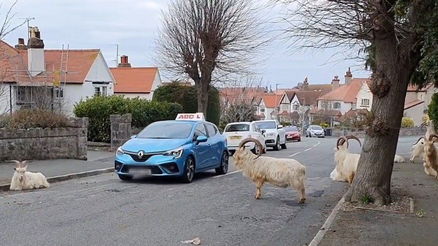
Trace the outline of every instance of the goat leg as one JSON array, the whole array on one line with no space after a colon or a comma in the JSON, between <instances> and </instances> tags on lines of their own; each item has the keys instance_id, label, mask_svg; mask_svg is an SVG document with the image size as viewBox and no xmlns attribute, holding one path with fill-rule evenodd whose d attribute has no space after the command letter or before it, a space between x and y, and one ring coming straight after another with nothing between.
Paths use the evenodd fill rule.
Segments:
<instances>
[{"instance_id":1,"label":"goat leg","mask_svg":"<svg viewBox=\"0 0 438 246\"><path fill-rule=\"evenodd\" d=\"M255 198L258 199L262 198L261 197L261 189L264 183L264 180L257 180L256 183L256 194Z\"/></svg>"},{"instance_id":2,"label":"goat leg","mask_svg":"<svg viewBox=\"0 0 438 246\"><path fill-rule=\"evenodd\" d=\"M299 203L301 204L305 203L306 198L305 195L305 189L303 186L300 190L300 198Z\"/></svg>"}]
</instances>

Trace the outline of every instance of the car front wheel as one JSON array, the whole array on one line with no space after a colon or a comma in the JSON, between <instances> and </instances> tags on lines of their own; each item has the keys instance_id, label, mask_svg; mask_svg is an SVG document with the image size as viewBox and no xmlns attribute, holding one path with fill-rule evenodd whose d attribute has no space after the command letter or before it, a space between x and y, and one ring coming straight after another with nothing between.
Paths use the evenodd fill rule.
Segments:
<instances>
[{"instance_id":1,"label":"car front wheel","mask_svg":"<svg viewBox=\"0 0 438 246\"><path fill-rule=\"evenodd\" d=\"M222 154L221 163L220 167L219 167L215 169L216 173L217 174L221 175L222 174L226 174L228 170L228 165L229 157L226 151Z\"/></svg>"},{"instance_id":2,"label":"car front wheel","mask_svg":"<svg viewBox=\"0 0 438 246\"><path fill-rule=\"evenodd\" d=\"M273 146L274 150L278 151L279 149L280 151L281 146L280 145L280 140L278 136L277 138L274 148Z\"/></svg>"},{"instance_id":3,"label":"car front wheel","mask_svg":"<svg viewBox=\"0 0 438 246\"><path fill-rule=\"evenodd\" d=\"M129 175L119 174L118 175L118 176L121 180L126 181L132 180L133 178L133 177Z\"/></svg>"},{"instance_id":4,"label":"car front wheel","mask_svg":"<svg viewBox=\"0 0 438 246\"><path fill-rule=\"evenodd\" d=\"M193 158L189 156L186 160L185 163L184 168L184 172L182 178L181 178L184 183L191 183L193 180L195 173L195 163Z\"/></svg>"}]
</instances>

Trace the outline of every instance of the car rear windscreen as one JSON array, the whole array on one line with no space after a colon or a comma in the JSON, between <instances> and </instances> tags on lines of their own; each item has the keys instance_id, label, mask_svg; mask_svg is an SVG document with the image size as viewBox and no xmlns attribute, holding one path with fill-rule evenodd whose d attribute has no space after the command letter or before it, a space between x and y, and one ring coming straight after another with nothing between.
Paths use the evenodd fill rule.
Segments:
<instances>
[{"instance_id":1,"label":"car rear windscreen","mask_svg":"<svg viewBox=\"0 0 438 246\"><path fill-rule=\"evenodd\" d=\"M277 127L275 121L267 121L265 122L256 122L257 127L261 129L276 129Z\"/></svg>"},{"instance_id":2,"label":"car rear windscreen","mask_svg":"<svg viewBox=\"0 0 438 246\"><path fill-rule=\"evenodd\" d=\"M225 128L225 132L234 132L245 131L249 131L250 129L250 128L249 124L232 124L234 125L229 125Z\"/></svg>"},{"instance_id":3,"label":"car rear windscreen","mask_svg":"<svg viewBox=\"0 0 438 246\"><path fill-rule=\"evenodd\" d=\"M183 139L188 138L192 130L193 125L189 123L173 122L155 122L148 126L137 135L137 138L160 139Z\"/></svg>"},{"instance_id":4,"label":"car rear windscreen","mask_svg":"<svg viewBox=\"0 0 438 246\"><path fill-rule=\"evenodd\" d=\"M286 127L285 130L286 131L298 131L298 128L294 126L290 127Z\"/></svg>"}]
</instances>

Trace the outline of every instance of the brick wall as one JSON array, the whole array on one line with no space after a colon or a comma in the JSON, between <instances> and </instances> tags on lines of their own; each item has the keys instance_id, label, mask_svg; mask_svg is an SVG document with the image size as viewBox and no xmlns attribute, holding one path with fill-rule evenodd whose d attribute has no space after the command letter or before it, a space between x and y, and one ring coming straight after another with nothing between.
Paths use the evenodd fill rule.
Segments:
<instances>
[{"instance_id":1,"label":"brick wall","mask_svg":"<svg viewBox=\"0 0 438 246\"><path fill-rule=\"evenodd\" d=\"M76 159L87 160L87 136L88 118L72 118L72 127L66 128L42 129L43 128L23 129L0 129L0 160L26 160L59 159Z\"/></svg>"}]
</instances>

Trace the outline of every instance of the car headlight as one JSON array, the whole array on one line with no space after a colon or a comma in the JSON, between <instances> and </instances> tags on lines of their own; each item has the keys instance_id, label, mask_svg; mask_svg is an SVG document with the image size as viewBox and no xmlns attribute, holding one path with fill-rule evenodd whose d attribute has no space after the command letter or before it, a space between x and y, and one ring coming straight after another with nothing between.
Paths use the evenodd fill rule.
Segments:
<instances>
[{"instance_id":1,"label":"car headlight","mask_svg":"<svg viewBox=\"0 0 438 246\"><path fill-rule=\"evenodd\" d=\"M121 155L125 154L125 153L121 147L119 147L116 152L116 155Z\"/></svg>"},{"instance_id":2,"label":"car headlight","mask_svg":"<svg viewBox=\"0 0 438 246\"><path fill-rule=\"evenodd\" d=\"M182 148L178 148L180 149L171 150L164 153L165 156L172 156L176 158L180 158L181 157L183 153L183 149Z\"/></svg>"}]
</instances>

